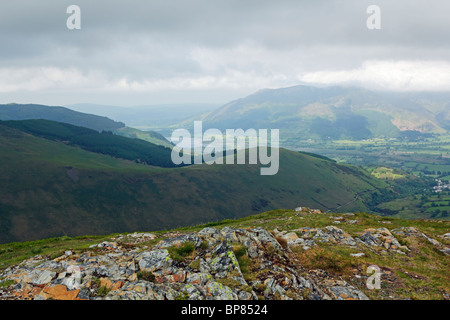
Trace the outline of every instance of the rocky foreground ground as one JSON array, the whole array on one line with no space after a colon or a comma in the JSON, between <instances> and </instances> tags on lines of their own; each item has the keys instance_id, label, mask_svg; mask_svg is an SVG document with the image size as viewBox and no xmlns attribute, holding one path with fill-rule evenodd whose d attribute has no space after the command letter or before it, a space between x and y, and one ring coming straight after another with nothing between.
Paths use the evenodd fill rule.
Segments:
<instances>
[{"instance_id":1,"label":"rocky foreground ground","mask_svg":"<svg viewBox=\"0 0 450 320\"><path fill-rule=\"evenodd\" d=\"M396 238L424 241L435 248L445 263L450 252L449 247L414 227L389 228L385 227L369 228L355 234L344 231L340 224L352 225L360 222L353 214L335 215L329 226L319 227L302 226L296 229L282 230L283 224L273 229L261 226L239 227L207 227L195 232L138 233L117 235L110 239L76 252L67 249L62 255L55 258L43 255L37 255L18 264L7 268L0 273L0 299L31 299L86 300L90 299L111 300L140 300L145 299L168 300L242 300L265 299L271 300L336 299L341 300L345 299L368 300L367 280L369 276L364 268L358 267L358 259L362 259L367 255L383 255L395 260L412 255L414 250ZM345 277L329 268L312 268L305 260L309 253L319 249L330 250L334 246L348 250L350 259L354 262L351 277ZM303 216L324 214L319 211L299 208L283 220L292 221ZM396 281L389 278L389 271L385 267L386 277L382 280L391 283ZM448 298L447 284L443 284L443 298ZM450 237L447 232L440 237L445 242ZM330 258L324 254L323 259Z\"/></svg>"}]
</instances>

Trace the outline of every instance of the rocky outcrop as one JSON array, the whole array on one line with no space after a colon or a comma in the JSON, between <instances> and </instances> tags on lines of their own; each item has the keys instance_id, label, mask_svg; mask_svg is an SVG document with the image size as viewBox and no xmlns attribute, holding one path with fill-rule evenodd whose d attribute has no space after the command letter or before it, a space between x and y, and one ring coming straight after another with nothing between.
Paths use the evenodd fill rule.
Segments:
<instances>
[{"instance_id":1,"label":"rocky outcrop","mask_svg":"<svg viewBox=\"0 0 450 320\"><path fill-rule=\"evenodd\" d=\"M371 228L364 231L360 238L363 243L369 246L380 247L386 250L396 252L400 254L405 254L404 250L405 251L409 251L408 247L400 244L399 242L392 234L387 228L381 228L375 229Z\"/></svg>"},{"instance_id":2,"label":"rocky outcrop","mask_svg":"<svg viewBox=\"0 0 450 320\"><path fill-rule=\"evenodd\" d=\"M394 234L402 236L409 237L423 238L434 246L438 248L439 250L447 255L450 255L450 247L446 247L440 242L428 236L414 227L403 227L392 230ZM449 238L449 234L448 233L441 236L444 240Z\"/></svg>"},{"instance_id":3,"label":"rocky outcrop","mask_svg":"<svg viewBox=\"0 0 450 320\"><path fill-rule=\"evenodd\" d=\"M405 254L405 251L409 251L408 246L401 245L398 241L387 228L371 229L366 229L359 237L353 237L342 229L335 226L329 226L322 228L312 228L306 227L293 230L290 232L274 230L275 235L283 239L289 247L298 246L302 246L305 251L318 244L319 243L326 243L354 247L356 247L361 244L371 247L379 247L391 252Z\"/></svg>"},{"instance_id":4,"label":"rocky outcrop","mask_svg":"<svg viewBox=\"0 0 450 320\"><path fill-rule=\"evenodd\" d=\"M107 300L128 299L134 300L151 299L164 300L187 299L196 300L309 299L369 299L362 291L346 282L339 279L322 278L302 268L288 248L283 246L272 233L263 228L255 228L243 229L226 227L221 230L209 227L196 233L184 234L173 233L165 234L157 244L151 247L141 245L157 237L151 234L136 234L119 236L111 242L103 242L77 254L67 250L62 256L52 260L41 256L36 256L6 270L0 275L1 279L12 280L17 283L0 291L0 299L45 299L80 300L95 299ZM323 229L304 229L289 233L277 233L287 239L289 245L312 245L316 241L327 241L352 245L356 243L352 237L336 227L331 226Z\"/></svg>"},{"instance_id":5,"label":"rocky outcrop","mask_svg":"<svg viewBox=\"0 0 450 320\"><path fill-rule=\"evenodd\" d=\"M448 242L449 234L437 235L435 239L414 227L380 228L364 228L364 222L361 217L352 213L329 214L329 220L322 211L299 207L290 215L269 217L263 220L255 220L253 226L245 228L229 227L220 228L207 227L197 232L185 233L172 231L156 235L152 233L138 233L118 235L82 250L67 250L57 258L52 259L48 256L35 256L0 272L0 299L61 300L251 300L259 299L274 300L342 300L346 299L367 300L366 281L368 274L364 268L374 255L385 255L387 260L408 259L418 252L417 243L433 246L443 253L449 254ZM338 246L345 247L340 253L347 256L339 256L352 261L350 268L350 278L326 269L321 263L309 264L309 259L325 252L333 257L332 249ZM396 280L388 266L383 270L387 290ZM304 222L312 217L325 221L318 227L307 227ZM257 226L265 221L265 228ZM319 260L328 258L320 255Z\"/></svg>"}]
</instances>

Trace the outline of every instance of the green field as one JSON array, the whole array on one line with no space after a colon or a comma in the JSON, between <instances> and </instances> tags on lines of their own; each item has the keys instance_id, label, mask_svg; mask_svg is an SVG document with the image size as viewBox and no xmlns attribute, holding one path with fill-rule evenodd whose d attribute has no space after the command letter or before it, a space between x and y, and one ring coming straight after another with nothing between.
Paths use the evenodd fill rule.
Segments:
<instances>
[{"instance_id":1,"label":"green field","mask_svg":"<svg viewBox=\"0 0 450 320\"><path fill-rule=\"evenodd\" d=\"M434 193L423 195L413 195L383 203L377 206L386 212L391 211L391 215L403 218L413 218L419 216L425 218L448 220L450 220L450 196L449 192L443 192L438 194Z\"/></svg>"},{"instance_id":2,"label":"green field","mask_svg":"<svg viewBox=\"0 0 450 320\"><path fill-rule=\"evenodd\" d=\"M116 130L115 131L116 134L131 138L140 139L154 144L163 146L169 148L173 148L173 145L163 136L156 132L152 131L144 131L133 128L128 127L124 127Z\"/></svg>"},{"instance_id":3,"label":"green field","mask_svg":"<svg viewBox=\"0 0 450 320\"><path fill-rule=\"evenodd\" d=\"M423 197L433 197L432 187L435 183L434 179L450 180L450 135L435 135L419 136L413 139L388 138L378 138L359 140L310 141L297 142L302 146L301 150L318 153L333 159L340 163L351 163L365 168L376 177L384 180L398 191L395 197L386 197L377 201L371 209L385 215L393 215L405 218L440 218L447 219L446 214L447 208L430 209L431 203L425 204L416 199ZM418 182L415 186L411 185L411 176L423 181L423 187Z\"/></svg>"},{"instance_id":4,"label":"green field","mask_svg":"<svg viewBox=\"0 0 450 320\"><path fill-rule=\"evenodd\" d=\"M386 180L392 180L401 179L405 178L405 174L403 174L400 172L396 172L394 169L385 167L373 167L375 168L370 168L369 171L372 175L379 179Z\"/></svg>"}]
</instances>

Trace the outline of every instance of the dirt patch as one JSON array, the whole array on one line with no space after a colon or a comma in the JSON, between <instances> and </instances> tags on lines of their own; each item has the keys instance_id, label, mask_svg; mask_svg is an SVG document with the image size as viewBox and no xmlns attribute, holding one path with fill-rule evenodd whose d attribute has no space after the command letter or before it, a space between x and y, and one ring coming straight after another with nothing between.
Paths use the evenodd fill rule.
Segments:
<instances>
[{"instance_id":1,"label":"dirt patch","mask_svg":"<svg viewBox=\"0 0 450 320\"><path fill-rule=\"evenodd\" d=\"M72 181L76 183L79 179L78 175L78 171L76 169L72 168L68 170L67 173L69 177Z\"/></svg>"}]
</instances>

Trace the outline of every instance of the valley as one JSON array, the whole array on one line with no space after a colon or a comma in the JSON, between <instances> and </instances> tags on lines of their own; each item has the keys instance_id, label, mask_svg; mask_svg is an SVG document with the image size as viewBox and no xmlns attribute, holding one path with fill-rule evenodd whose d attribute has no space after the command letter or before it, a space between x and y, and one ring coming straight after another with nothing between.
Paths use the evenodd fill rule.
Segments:
<instances>
[{"instance_id":1,"label":"valley","mask_svg":"<svg viewBox=\"0 0 450 320\"><path fill-rule=\"evenodd\" d=\"M415 139L398 139L394 138L386 139L377 138L358 141L346 140L338 140L326 142L303 141L298 144L303 146L297 149L322 154L335 160L339 163L350 163L363 167L377 177L384 180L391 185L395 185L403 189L410 189L394 200L390 199L373 208L374 212L406 218L433 218L448 219L448 207L438 208L430 207L430 202L419 201L419 199L428 198L433 199L437 196L435 192L439 181L445 185L450 179L450 135L431 135L424 138L420 136ZM417 181L423 181L413 188L408 177L415 177ZM449 190L441 189L443 195Z\"/></svg>"},{"instance_id":2,"label":"valley","mask_svg":"<svg viewBox=\"0 0 450 320\"><path fill-rule=\"evenodd\" d=\"M24 241L64 235L102 234L114 232L124 232L136 230L157 230L245 216L272 209L296 207L300 204L312 206L326 210L350 203L340 210L368 211L366 203L372 192L388 187L386 183L377 179L355 166L340 164L316 157L284 149L280 150L280 170L275 176L260 176L260 165L194 165L181 168L165 168L147 165L86 150L57 141L42 138L0 124L0 164L2 171L0 178L0 242ZM352 201L357 193L366 192L356 201Z\"/></svg>"},{"instance_id":3,"label":"valley","mask_svg":"<svg viewBox=\"0 0 450 320\"><path fill-rule=\"evenodd\" d=\"M302 204L328 211L362 211L403 218L449 219L448 209L433 191L439 178L445 182L450 174L450 136L446 133L446 95L413 95L376 93L361 89L336 87L324 88L298 86L273 90L264 90L214 109L206 105L186 111L171 119L169 113L161 114L167 122L150 121L152 109L133 108L127 116L125 108L111 108L104 106L81 105L76 108L115 115L117 121L68 109L33 105L6 105L0 109L0 120L10 120L3 122L3 171L15 172L22 156L28 153L28 176L18 176L30 190L18 187L19 198L28 198L27 203L16 199L5 188L1 208L4 229L9 231L3 242L14 239L31 240L44 236L75 235L133 230L138 224L151 229L167 228L229 218L237 218L263 210L291 207ZM198 165L170 169L170 151L173 146L166 138L176 127L191 130L195 119L202 119L204 129L257 128L280 129L280 172L269 182L255 174L260 167L253 165L220 166ZM412 120L428 112L424 120L429 125L401 130L396 117ZM118 121L122 115L129 120L133 118L133 112L139 116L141 123L150 123L154 131L145 131ZM390 107L399 101L402 105L401 112L393 114ZM53 227L33 228L42 221L52 221ZM97 133L75 126L86 121ZM14 148L10 135L15 136L20 149ZM40 176L39 183L26 181L35 175ZM37 219L27 217L41 207ZM62 123L31 120L38 117ZM67 212L64 220L56 213L60 210ZM9 131L5 126L25 132ZM84 216L82 223L76 217L80 214ZM190 212L179 217L179 211ZM13 231L12 225L21 226ZM74 122L67 118L79 119Z\"/></svg>"}]
</instances>

